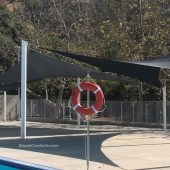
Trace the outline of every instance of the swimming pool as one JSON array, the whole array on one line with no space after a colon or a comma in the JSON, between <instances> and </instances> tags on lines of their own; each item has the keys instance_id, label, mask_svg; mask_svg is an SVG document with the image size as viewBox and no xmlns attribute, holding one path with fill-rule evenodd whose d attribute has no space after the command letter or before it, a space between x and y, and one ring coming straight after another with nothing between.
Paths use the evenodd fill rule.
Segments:
<instances>
[{"instance_id":1,"label":"swimming pool","mask_svg":"<svg viewBox=\"0 0 170 170\"><path fill-rule=\"evenodd\" d=\"M19 169L11 167L4 165L0 165L0 169L3 170L17 170Z\"/></svg>"},{"instance_id":2,"label":"swimming pool","mask_svg":"<svg viewBox=\"0 0 170 170\"><path fill-rule=\"evenodd\" d=\"M43 166L35 164L25 162L16 160L3 157L0 157L0 170L60 170L58 169L45 166Z\"/></svg>"}]
</instances>

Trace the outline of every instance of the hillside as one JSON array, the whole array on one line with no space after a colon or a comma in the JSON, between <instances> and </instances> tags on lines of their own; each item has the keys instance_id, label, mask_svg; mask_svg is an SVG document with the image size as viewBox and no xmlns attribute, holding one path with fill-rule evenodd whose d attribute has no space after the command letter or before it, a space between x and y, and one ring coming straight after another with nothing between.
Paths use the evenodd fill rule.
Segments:
<instances>
[{"instance_id":1,"label":"hillside","mask_svg":"<svg viewBox=\"0 0 170 170\"><path fill-rule=\"evenodd\" d=\"M31 48L38 49L42 47L53 49L67 50L78 53L121 60L141 60L165 55L170 53L170 17L169 12L170 4L170 0L163 0L153 1L147 0L143 1L135 0L101 0L64 0L60 1L52 0L1 0L0 13L0 39L2 43L0 45L0 71L4 72L17 62L18 54L17 47L20 43L21 38L23 38L29 42ZM138 88L134 86L128 86L111 82L99 82L104 89L105 93L109 100L133 100L138 99ZM33 84L29 87L44 96L48 91L50 98L57 98L57 97L62 79L51 80L47 79ZM152 95L147 93L152 88L144 84L143 91L144 100L145 99L149 100L155 98L159 99L161 94L155 89L153 89ZM66 86L66 92L65 97L67 98L70 91L71 82ZM130 95L128 91L133 91L135 95Z\"/></svg>"}]
</instances>

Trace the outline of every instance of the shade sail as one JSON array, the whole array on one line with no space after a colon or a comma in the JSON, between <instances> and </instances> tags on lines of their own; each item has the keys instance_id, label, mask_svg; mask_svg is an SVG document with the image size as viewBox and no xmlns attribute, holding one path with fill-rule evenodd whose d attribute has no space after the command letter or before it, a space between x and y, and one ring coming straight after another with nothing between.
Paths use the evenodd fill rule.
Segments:
<instances>
[{"instance_id":1,"label":"shade sail","mask_svg":"<svg viewBox=\"0 0 170 170\"><path fill-rule=\"evenodd\" d=\"M155 67L166 69L170 69L170 55L168 55L154 59L141 61L129 62L132 63L142 65L150 66Z\"/></svg>"},{"instance_id":2,"label":"shade sail","mask_svg":"<svg viewBox=\"0 0 170 170\"><path fill-rule=\"evenodd\" d=\"M4 85L0 85L0 91L10 91L14 89L18 89L16 88L20 87L21 82L20 84L19 82L17 83L8 84Z\"/></svg>"},{"instance_id":3,"label":"shade sail","mask_svg":"<svg viewBox=\"0 0 170 170\"><path fill-rule=\"evenodd\" d=\"M88 69L72 64L62 61L59 60L53 57L48 56L31 50L28 54L27 69L27 79L28 83L36 80L40 80L44 78L61 77L70 77L75 78L79 77L83 78L88 74L86 73L90 73L90 76L95 79L108 80L113 80L115 81L126 82L120 78L117 77L112 75L100 72ZM20 83L21 71L20 73L21 67L21 63L19 63L13 67L7 71L7 72L0 76L0 90L2 91L7 90L11 90L20 87Z\"/></svg>"},{"instance_id":4,"label":"shade sail","mask_svg":"<svg viewBox=\"0 0 170 170\"><path fill-rule=\"evenodd\" d=\"M93 57L82 55L74 54L69 52L65 52L57 50L50 50L53 52L57 54L58 54L78 60L100 68L101 68L102 71L107 72L111 72L116 73L130 77L141 81L157 87L161 87L161 83L159 79L160 67L156 67L149 64L145 64L145 63L140 64L140 62L137 63L133 62L127 62L114 60L104 59Z\"/></svg>"}]
</instances>

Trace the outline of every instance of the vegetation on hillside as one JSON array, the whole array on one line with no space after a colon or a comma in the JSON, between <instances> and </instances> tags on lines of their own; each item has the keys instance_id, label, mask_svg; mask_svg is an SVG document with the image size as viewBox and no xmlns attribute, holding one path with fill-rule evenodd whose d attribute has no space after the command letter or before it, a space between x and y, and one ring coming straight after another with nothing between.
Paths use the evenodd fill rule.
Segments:
<instances>
[{"instance_id":1,"label":"vegetation on hillside","mask_svg":"<svg viewBox=\"0 0 170 170\"><path fill-rule=\"evenodd\" d=\"M38 50L42 47L52 49L68 50L72 52L94 56L103 57L121 60L140 60L162 56L170 53L170 0L156 0L152 1L148 0L61 0L8 0L4 0L0 6L0 38L1 42L0 47L0 69L1 73L8 69L17 62L18 53L17 48L22 37L29 42L31 48ZM144 100L160 100L160 90L145 84L144 83L141 95L140 86L124 84L106 81L98 81L98 82L104 90L106 99L113 100L138 100L142 95ZM44 96L55 99L63 93L59 93L63 86L65 87L64 98L68 98L70 94L70 87L77 82L71 79L58 78L54 79L47 79L31 84L29 88Z\"/></svg>"}]
</instances>

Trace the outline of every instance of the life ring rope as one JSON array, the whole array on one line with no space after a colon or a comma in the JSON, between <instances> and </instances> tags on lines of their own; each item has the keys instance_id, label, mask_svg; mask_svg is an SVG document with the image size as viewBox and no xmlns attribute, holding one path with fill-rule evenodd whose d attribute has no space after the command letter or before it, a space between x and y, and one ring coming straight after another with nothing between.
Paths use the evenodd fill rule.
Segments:
<instances>
[{"instance_id":1,"label":"life ring rope","mask_svg":"<svg viewBox=\"0 0 170 170\"><path fill-rule=\"evenodd\" d=\"M80 84L77 86L81 93L83 90L80 86Z\"/></svg>"},{"instance_id":2,"label":"life ring rope","mask_svg":"<svg viewBox=\"0 0 170 170\"><path fill-rule=\"evenodd\" d=\"M91 107L95 113L96 113L100 112L94 108L96 107L92 106Z\"/></svg>"},{"instance_id":3,"label":"life ring rope","mask_svg":"<svg viewBox=\"0 0 170 170\"><path fill-rule=\"evenodd\" d=\"M95 84L97 84L94 79L91 78L90 73L89 71L86 76L86 77L83 78L81 82L90 81L94 83Z\"/></svg>"},{"instance_id":4,"label":"life ring rope","mask_svg":"<svg viewBox=\"0 0 170 170\"><path fill-rule=\"evenodd\" d=\"M103 109L102 109L97 112L103 112L106 108L105 98L104 97L103 105Z\"/></svg>"},{"instance_id":5,"label":"life ring rope","mask_svg":"<svg viewBox=\"0 0 170 170\"><path fill-rule=\"evenodd\" d=\"M98 89L95 90L94 93L95 94L100 91L101 91L101 88L99 86Z\"/></svg>"},{"instance_id":6,"label":"life ring rope","mask_svg":"<svg viewBox=\"0 0 170 170\"><path fill-rule=\"evenodd\" d=\"M79 103L73 107L73 110L76 111L77 107L81 106L80 105Z\"/></svg>"}]
</instances>

